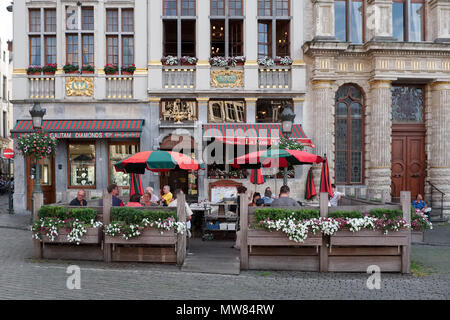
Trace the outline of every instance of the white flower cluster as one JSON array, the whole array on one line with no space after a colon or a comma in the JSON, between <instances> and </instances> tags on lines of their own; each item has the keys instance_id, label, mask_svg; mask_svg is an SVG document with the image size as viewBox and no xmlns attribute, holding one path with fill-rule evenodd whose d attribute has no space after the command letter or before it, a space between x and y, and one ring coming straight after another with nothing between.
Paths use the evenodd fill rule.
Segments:
<instances>
[{"instance_id":1,"label":"white flower cluster","mask_svg":"<svg viewBox=\"0 0 450 320\"><path fill-rule=\"evenodd\" d=\"M259 58L257 61L258 64L265 67L271 67L275 64L274 60L268 57L262 57L264 58Z\"/></svg>"},{"instance_id":2,"label":"white flower cluster","mask_svg":"<svg viewBox=\"0 0 450 320\"><path fill-rule=\"evenodd\" d=\"M105 233L110 236L114 237L119 235L121 231L120 225L116 222L114 222L110 224L105 226Z\"/></svg>"},{"instance_id":3,"label":"white flower cluster","mask_svg":"<svg viewBox=\"0 0 450 320\"><path fill-rule=\"evenodd\" d=\"M70 242L76 242L77 246L78 245L81 243L81 239L87 232L87 230L84 224L80 223L78 219L77 219L73 222L72 227L72 229L70 231L67 236L67 240Z\"/></svg>"},{"instance_id":4,"label":"white flower cluster","mask_svg":"<svg viewBox=\"0 0 450 320\"><path fill-rule=\"evenodd\" d=\"M131 238L137 237L141 235L141 233L139 230L140 225L136 224L133 224L129 225L130 230L128 232L124 232L123 234L123 238L127 240L128 240Z\"/></svg>"},{"instance_id":5,"label":"white flower cluster","mask_svg":"<svg viewBox=\"0 0 450 320\"><path fill-rule=\"evenodd\" d=\"M346 221L350 231L355 232L359 231L362 229L375 229L375 222L377 219L372 217L366 216L362 217L364 218L347 218Z\"/></svg>"},{"instance_id":6,"label":"white flower cluster","mask_svg":"<svg viewBox=\"0 0 450 320\"><path fill-rule=\"evenodd\" d=\"M319 227L323 234L330 236L337 232L339 229L339 222L332 218L327 218L321 217L319 220Z\"/></svg>"},{"instance_id":7,"label":"white flower cluster","mask_svg":"<svg viewBox=\"0 0 450 320\"><path fill-rule=\"evenodd\" d=\"M142 228L154 228L159 229L161 234L163 234L165 229L167 231L174 230L175 233L180 234L184 234L186 231L186 222L177 222L171 218L163 220L159 219L157 220L151 221L146 218L144 218L140 224L133 224L124 226L117 222L114 222L106 226L105 227L105 233L108 235L113 237L121 235L127 240L131 238L140 236Z\"/></svg>"},{"instance_id":8,"label":"white flower cluster","mask_svg":"<svg viewBox=\"0 0 450 320\"><path fill-rule=\"evenodd\" d=\"M289 239L298 242L304 242L307 238L308 233L309 229L307 223L298 222L291 218L286 219L282 219L273 221L269 220L264 221L264 226L268 229L273 229L277 231L281 231L287 234Z\"/></svg>"}]
</instances>

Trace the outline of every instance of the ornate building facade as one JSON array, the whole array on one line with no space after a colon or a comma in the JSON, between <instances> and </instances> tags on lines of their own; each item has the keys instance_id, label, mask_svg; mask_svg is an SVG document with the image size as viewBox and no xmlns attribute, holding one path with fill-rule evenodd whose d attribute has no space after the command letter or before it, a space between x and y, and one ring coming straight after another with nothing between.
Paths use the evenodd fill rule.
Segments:
<instances>
[{"instance_id":1,"label":"ornate building facade","mask_svg":"<svg viewBox=\"0 0 450 320\"><path fill-rule=\"evenodd\" d=\"M365 185L375 198L381 198L383 191L395 200L401 190L411 190L413 196L424 193L427 200L433 199L434 206L440 207L440 193L436 189L445 193L444 208L450 206L450 146L448 137L450 126L450 2L441 0L423 1L397 1L385 0L351 1L314 0L306 3L305 17L312 17L306 28L303 50L307 67L307 95L304 112L305 128L317 146L317 152L329 155L332 177L336 184L349 189L356 189Z\"/></svg>"},{"instance_id":2,"label":"ornate building facade","mask_svg":"<svg viewBox=\"0 0 450 320\"><path fill-rule=\"evenodd\" d=\"M35 1L15 0L14 5L14 44L16 48L13 79L15 88L22 88L14 91L14 127L11 133L14 138L33 130L29 111L36 102L47 110L43 128L59 139L56 156L43 162L42 181L45 202L71 199L79 188L85 188L90 196L99 196L108 183L116 182L126 193L130 177L114 171L113 163L139 150L171 150L182 147L190 154L207 163L207 169L194 174L178 171L160 175L147 172L142 178L144 186L151 185L157 190L163 184L180 187L194 200L209 198L210 184L226 180L263 190L250 184L246 177L247 172L233 169L228 162L233 158L256 147L260 136L270 134L272 143L281 131L280 115L285 108L291 108L296 115L292 135L306 145L313 145L302 129L306 84L306 68L301 47L303 41L304 2L288 0L261 1L257 0L127 0L119 1L109 0L87 1L57 0ZM17 211L29 208L33 182L33 164L18 154L15 160L16 189L14 195L14 204ZM208 145L232 140L221 145L225 155L208 164ZM32 65L44 66L48 64L57 64L55 73L30 74L28 67ZM266 184L278 189L283 181L276 171ZM289 184L298 196L303 195L304 185L291 178ZM302 168L289 171L291 177L303 178Z\"/></svg>"}]
</instances>

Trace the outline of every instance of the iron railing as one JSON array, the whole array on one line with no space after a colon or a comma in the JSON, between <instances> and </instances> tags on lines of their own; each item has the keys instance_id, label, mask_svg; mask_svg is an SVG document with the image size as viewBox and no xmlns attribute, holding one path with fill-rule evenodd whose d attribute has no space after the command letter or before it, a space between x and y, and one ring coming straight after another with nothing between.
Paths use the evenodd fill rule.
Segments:
<instances>
[{"instance_id":1,"label":"iron railing","mask_svg":"<svg viewBox=\"0 0 450 320\"><path fill-rule=\"evenodd\" d=\"M431 192L430 206L434 211L433 202L433 189L437 191L441 194L441 205L439 209L440 209L440 220L443 220L443 216L444 206L443 207L445 193L443 192L439 189L433 184L429 181L427 181L430 185L432 187Z\"/></svg>"}]
</instances>

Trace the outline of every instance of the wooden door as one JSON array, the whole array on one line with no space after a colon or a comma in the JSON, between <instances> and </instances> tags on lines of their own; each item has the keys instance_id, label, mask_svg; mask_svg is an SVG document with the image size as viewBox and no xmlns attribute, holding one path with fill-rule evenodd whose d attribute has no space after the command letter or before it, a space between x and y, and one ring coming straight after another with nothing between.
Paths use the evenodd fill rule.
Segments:
<instances>
[{"instance_id":1,"label":"wooden door","mask_svg":"<svg viewBox=\"0 0 450 320\"><path fill-rule=\"evenodd\" d=\"M44 200L44 204L50 204L56 202L55 173L55 162L53 157L41 160L41 186ZM26 168L27 178L27 209L30 210L32 209L32 203L31 201L34 188L34 171L32 176L32 167L34 167L34 163L32 163L31 159L27 157L27 164Z\"/></svg>"},{"instance_id":2,"label":"wooden door","mask_svg":"<svg viewBox=\"0 0 450 320\"><path fill-rule=\"evenodd\" d=\"M394 200L398 200L400 196L400 191L410 190L412 199L416 197L418 193L424 195L425 173L425 128L422 126L415 126L409 125L407 126L393 125L392 146L391 189L391 194Z\"/></svg>"}]
</instances>

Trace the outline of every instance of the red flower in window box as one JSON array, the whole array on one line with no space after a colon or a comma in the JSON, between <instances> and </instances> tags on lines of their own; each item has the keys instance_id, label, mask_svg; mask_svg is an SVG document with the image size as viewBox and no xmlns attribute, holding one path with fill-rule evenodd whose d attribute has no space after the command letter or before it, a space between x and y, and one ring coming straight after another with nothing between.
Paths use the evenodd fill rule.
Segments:
<instances>
[{"instance_id":1,"label":"red flower in window box","mask_svg":"<svg viewBox=\"0 0 450 320\"><path fill-rule=\"evenodd\" d=\"M63 69L66 74L70 74L79 73L79 66L77 65L70 64L66 64L63 68Z\"/></svg>"},{"instance_id":2,"label":"red flower in window box","mask_svg":"<svg viewBox=\"0 0 450 320\"><path fill-rule=\"evenodd\" d=\"M118 75L118 67L116 65L110 64L106 64L104 68L104 71L106 75Z\"/></svg>"},{"instance_id":3,"label":"red flower in window box","mask_svg":"<svg viewBox=\"0 0 450 320\"><path fill-rule=\"evenodd\" d=\"M30 75L40 75L42 71L42 67L40 66L32 66L34 65L27 67L27 74Z\"/></svg>"},{"instance_id":4,"label":"red flower in window box","mask_svg":"<svg viewBox=\"0 0 450 320\"><path fill-rule=\"evenodd\" d=\"M81 69L83 75L84 74L93 74L95 70L94 66L90 65L83 65Z\"/></svg>"},{"instance_id":5,"label":"red flower in window box","mask_svg":"<svg viewBox=\"0 0 450 320\"><path fill-rule=\"evenodd\" d=\"M42 69L44 75L54 75L57 69L57 65L55 64L46 64Z\"/></svg>"},{"instance_id":6,"label":"red flower in window box","mask_svg":"<svg viewBox=\"0 0 450 320\"><path fill-rule=\"evenodd\" d=\"M133 75L136 69L135 65L133 64L129 66L123 66L121 69L122 74L125 75Z\"/></svg>"}]
</instances>

